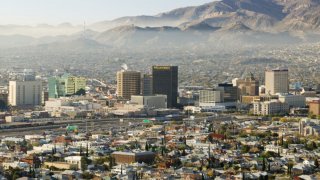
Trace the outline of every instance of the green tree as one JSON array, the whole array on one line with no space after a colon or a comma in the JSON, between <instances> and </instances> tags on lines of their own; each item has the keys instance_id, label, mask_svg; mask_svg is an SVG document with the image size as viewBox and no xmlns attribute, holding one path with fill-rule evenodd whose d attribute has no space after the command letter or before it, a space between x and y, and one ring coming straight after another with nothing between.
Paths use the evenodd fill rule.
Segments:
<instances>
[{"instance_id":1,"label":"green tree","mask_svg":"<svg viewBox=\"0 0 320 180\"><path fill-rule=\"evenodd\" d=\"M75 94L75 95L82 96L86 95L86 91L85 90L81 88L81 89L78 90Z\"/></svg>"},{"instance_id":2,"label":"green tree","mask_svg":"<svg viewBox=\"0 0 320 180\"><path fill-rule=\"evenodd\" d=\"M110 156L109 159L110 157L109 165L110 169L114 166L116 165L114 157Z\"/></svg>"},{"instance_id":3,"label":"green tree","mask_svg":"<svg viewBox=\"0 0 320 180\"><path fill-rule=\"evenodd\" d=\"M145 145L145 150L148 151L149 151L149 146L147 141Z\"/></svg>"},{"instance_id":4,"label":"green tree","mask_svg":"<svg viewBox=\"0 0 320 180\"><path fill-rule=\"evenodd\" d=\"M314 159L314 164L316 168L319 168L319 163L317 158Z\"/></svg>"},{"instance_id":5,"label":"green tree","mask_svg":"<svg viewBox=\"0 0 320 180\"><path fill-rule=\"evenodd\" d=\"M266 169L265 165L266 165L265 157L263 157L262 167L262 171L265 171Z\"/></svg>"},{"instance_id":6,"label":"green tree","mask_svg":"<svg viewBox=\"0 0 320 180\"><path fill-rule=\"evenodd\" d=\"M291 161L289 161L287 165L287 166L288 167L287 174L292 175L292 170L294 163Z\"/></svg>"},{"instance_id":7,"label":"green tree","mask_svg":"<svg viewBox=\"0 0 320 180\"><path fill-rule=\"evenodd\" d=\"M297 153L297 149L295 148L294 147L293 153Z\"/></svg>"},{"instance_id":8,"label":"green tree","mask_svg":"<svg viewBox=\"0 0 320 180\"><path fill-rule=\"evenodd\" d=\"M241 152L244 153L248 153L250 149L251 148L247 145L243 145L241 148Z\"/></svg>"},{"instance_id":9,"label":"green tree","mask_svg":"<svg viewBox=\"0 0 320 180\"><path fill-rule=\"evenodd\" d=\"M208 128L209 132L213 132L213 124L210 124Z\"/></svg>"},{"instance_id":10,"label":"green tree","mask_svg":"<svg viewBox=\"0 0 320 180\"><path fill-rule=\"evenodd\" d=\"M81 157L82 155L82 145L80 145L79 153Z\"/></svg>"},{"instance_id":11,"label":"green tree","mask_svg":"<svg viewBox=\"0 0 320 180\"><path fill-rule=\"evenodd\" d=\"M87 180L92 179L93 179L94 175L92 173L88 172L84 172L82 175L83 180L84 179L89 179Z\"/></svg>"},{"instance_id":12,"label":"green tree","mask_svg":"<svg viewBox=\"0 0 320 180\"><path fill-rule=\"evenodd\" d=\"M90 165L92 161L86 157L81 157L81 170L83 171L87 170L88 165Z\"/></svg>"},{"instance_id":13,"label":"green tree","mask_svg":"<svg viewBox=\"0 0 320 180\"><path fill-rule=\"evenodd\" d=\"M89 155L89 152L88 143L86 145L86 157L90 156Z\"/></svg>"}]
</instances>

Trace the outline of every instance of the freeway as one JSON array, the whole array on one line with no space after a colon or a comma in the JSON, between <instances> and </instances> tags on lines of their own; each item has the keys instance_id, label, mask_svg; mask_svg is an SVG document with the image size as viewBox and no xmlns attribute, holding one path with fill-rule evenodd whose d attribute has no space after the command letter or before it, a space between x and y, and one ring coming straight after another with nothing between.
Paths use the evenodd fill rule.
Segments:
<instances>
[{"instance_id":1,"label":"freeway","mask_svg":"<svg viewBox=\"0 0 320 180\"><path fill-rule=\"evenodd\" d=\"M49 121L34 122L30 122L20 123L19 126L14 127L10 127L10 124L5 124L0 125L0 138L6 136L23 136L27 134L41 134L45 131L53 131L59 133L64 133L66 130L66 126L70 125L74 125L78 126L80 131L85 131L87 126L88 131L94 132L101 131L107 131L111 129L109 128L116 127L128 127L130 123L141 123L144 118L123 118L123 122L120 122L120 118L109 118L107 119L87 119L65 120L56 120L52 119ZM219 123L222 121L228 121L235 120L235 117L231 115L225 115L219 114L221 115L216 115L212 116L196 118L192 120L190 119L184 119L187 121L191 121L198 122L202 121L206 119L209 122L214 122Z\"/></svg>"},{"instance_id":2,"label":"freeway","mask_svg":"<svg viewBox=\"0 0 320 180\"><path fill-rule=\"evenodd\" d=\"M112 118L108 119L88 119L76 120L58 121L54 121L51 123L35 123L35 122L20 124L19 127L15 128L10 128L10 126L0 129L0 137L7 136L22 136L28 134L40 134L44 132L45 131L52 130L56 132L62 132L62 133L66 131L65 127L69 125L74 125L78 126L80 130L85 130L87 125L89 131L94 131L98 129L104 129L112 127L124 126L125 127L129 125L129 122L140 122L143 120L136 118L132 119L128 118L129 119L123 119L123 123L122 121L121 123L119 118Z\"/></svg>"}]
</instances>

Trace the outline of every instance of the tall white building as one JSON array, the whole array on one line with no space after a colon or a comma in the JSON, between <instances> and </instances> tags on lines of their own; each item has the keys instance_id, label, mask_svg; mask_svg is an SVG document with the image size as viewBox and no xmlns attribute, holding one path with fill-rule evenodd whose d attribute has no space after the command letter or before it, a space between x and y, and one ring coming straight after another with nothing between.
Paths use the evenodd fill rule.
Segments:
<instances>
[{"instance_id":1,"label":"tall white building","mask_svg":"<svg viewBox=\"0 0 320 180\"><path fill-rule=\"evenodd\" d=\"M265 73L265 93L273 95L277 93L288 93L289 89L289 84L288 69L275 69L271 70L266 70Z\"/></svg>"},{"instance_id":2,"label":"tall white building","mask_svg":"<svg viewBox=\"0 0 320 180\"><path fill-rule=\"evenodd\" d=\"M9 90L8 101L11 106L34 106L41 105L42 97L42 82L40 81L9 81Z\"/></svg>"}]
</instances>

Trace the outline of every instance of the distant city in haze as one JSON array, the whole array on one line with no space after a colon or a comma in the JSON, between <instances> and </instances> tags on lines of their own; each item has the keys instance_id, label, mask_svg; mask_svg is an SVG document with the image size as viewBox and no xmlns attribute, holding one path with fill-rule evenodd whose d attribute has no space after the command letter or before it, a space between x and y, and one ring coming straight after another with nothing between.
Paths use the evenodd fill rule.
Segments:
<instances>
[{"instance_id":1,"label":"distant city in haze","mask_svg":"<svg viewBox=\"0 0 320 180\"><path fill-rule=\"evenodd\" d=\"M110 180L315 180L320 178L320 0L116 0L8 0L0 2L0 180L55 180L78 179Z\"/></svg>"}]
</instances>

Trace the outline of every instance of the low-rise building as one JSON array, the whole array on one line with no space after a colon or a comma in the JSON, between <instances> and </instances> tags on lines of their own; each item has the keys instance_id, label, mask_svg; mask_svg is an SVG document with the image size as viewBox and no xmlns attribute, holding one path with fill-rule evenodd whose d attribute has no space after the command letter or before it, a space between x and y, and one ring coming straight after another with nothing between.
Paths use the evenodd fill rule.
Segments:
<instances>
[{"instance_id":1,"label":"low-rise building","mask_svg":"<svg viewBox=\"0 0 320 180\"><path fill-rule=\"evenodd\" d=\"M305 136L313 135L314 136L319 136L320 134L320 121L316 119L312 119L306 118L305 119L301 119L299 123L299 134Z\"/></svg>"},{"instance_id":2,"label":"low-rise building","mask_svg":"<svg viewBox=\"0 0 320 180\"><path fill-rule=\"evenodd\" d=\"M306 97L301 95L285 94L277 94L278 96L279 101L283 103L287 103L288 104L290 108L302 108L306 106Z\"/></svg>"},{"instance_id":3,"label":"low-rise building","mask_svg":"<svg viewBox=\"0 0 320 180\"><path fill-rule=\"evenodd\" d=\"M77 165L80 170L81 166L81 160L82 156L67 156L69 157L65 157L65 161L70 164L75 165Z\"/></svg>"},{"instance_id":4,"label":"low-rise building","mask_svg":"<svg viewBox=\"0 0 320 180\"><path fill-rule=\"evenodd\" d=\"M49 168L54 167L58 169L68 169L66 170L73 169L77 169L78 167L78 165L76 164L72 164L65 162L46 162L45 161L44 166Z\"/></svg>"},{"instance_id":5,"label":"low-rise building","mask_svg":"<svg viewBox=\"0 0 320 180\"><path fill-rule=\"evenodd\" d=\"M289 113L289 106L287 103L283 103L277 100L270 100L272 101L258 102L254 102L253 105L253 113L256 115L269 115L280 114L284 114Z\"/></svg>"},{"instance_id":6,"label":"low-rise building","mask_svg":"<svg viewBox=\"0 0 320 180\"><path fill-rule=\"evenodd\" d=\"M270 144L271 145L266 145L265 147L265 151L267 152L270 151L268 152L280 153L282 149L282 147L281 146L277 146Z\"/></svg>"},{"instance_id":7,"label":"low-rise building","mask_svg":"<svg viewBox=\"0 0 320 180\"><path fill-rule=\"evenodd\" d=\"M146 108L158 109L159 108L167 108L167 96L165 95L152 95L146 96L138 95L135 95L131 96L131 103L135 104L142 105Z\"/></svg>"},{"instance_id":8,"label":"low-rise building","mask_svg":"<svg viewBox=\"0 0 320 180\"><path fill-rule=\"evenodd\" d=\"M6 116L5 119L6 123L20 122L24 121L25 118L22 116Z\"/></svg>"},{"instance_id":9,"label":"low-rise building","mask_svg":"<svg viewBox=\"0 0 320 180\"><path fill-rule=\"evenodd\" d=\"M61 116L61 114L66 114L70 116L72 115L77 116L75 115L80 115L82 116L88 112L101 110L100 109L102 108L101 104L93 102L93 98L79 97L70 98L68 97L62 97L58 99L49 99L45 104L45 111L50 112L52 117L57 116Z\"/></svg>"},{"instance_id":10,"label":"low-rise building","mask_svg":"<svg viewBox=\"0 0 320 180\"><path fill-rule=\"evenodd\" d=\"M309 112L310 114L319 116L320 114L320 100L314 100L316 101L311 101L309 104Z\"/></svg>"},{"instance_id":11,"label":"low-rise building","mask_svg":"<svg viewBox=\"0 0 320 180\"><path fill-rule=\"evenodd\" d=\"M123 152L117 151L112 153L112 157L114 158L116 163L119 164L128 164L136 162L142 163L142 162L146 163L150 163L154 161L155 155L155 153L147 151L141 152Z\"/></svg>"}]
</instances>

